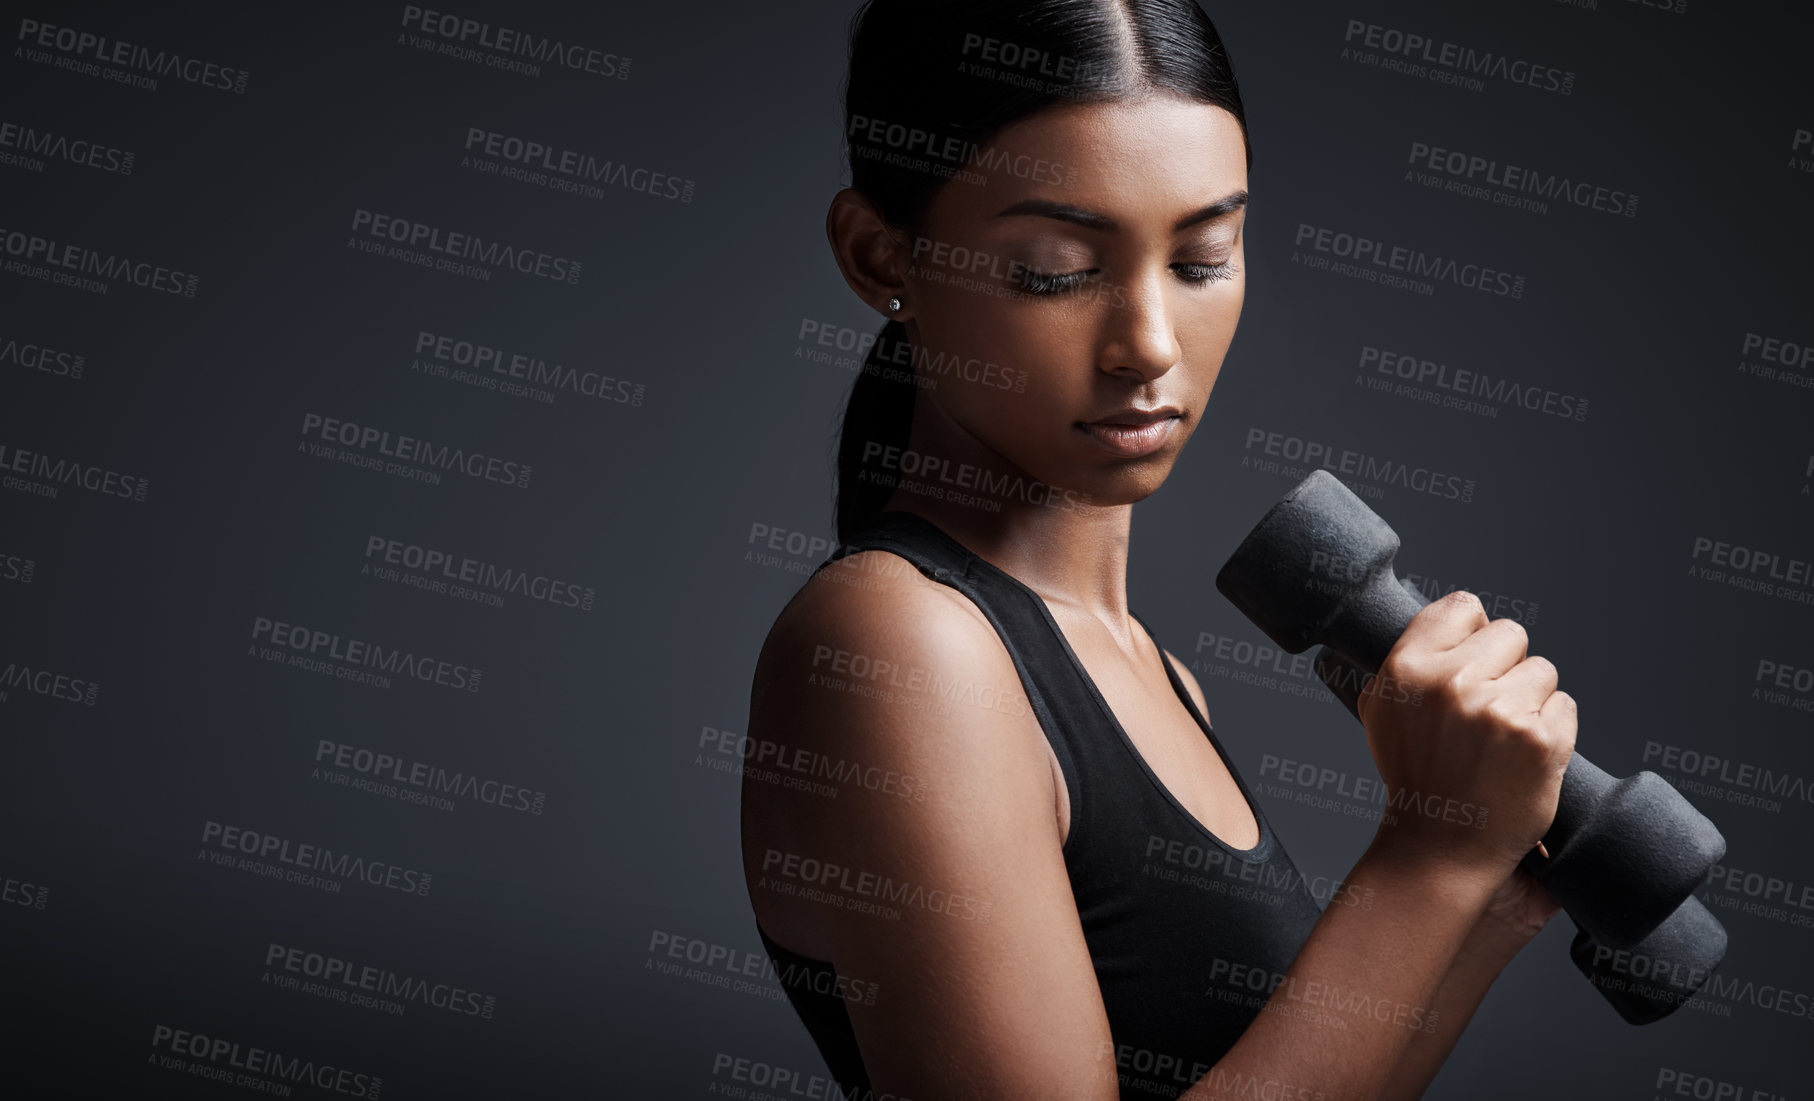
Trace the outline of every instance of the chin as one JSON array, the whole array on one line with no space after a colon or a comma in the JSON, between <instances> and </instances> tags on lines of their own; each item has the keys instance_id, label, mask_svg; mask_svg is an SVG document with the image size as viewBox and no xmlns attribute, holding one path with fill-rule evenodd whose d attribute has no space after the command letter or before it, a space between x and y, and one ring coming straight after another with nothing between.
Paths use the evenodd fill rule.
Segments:
<instances>
[{"instance_id":1,"label":"chin","mask_svg":"<svg viewBox=\"0 0 1814 1101\"><path fill-rule=\"evenodd\" d=\"M1079 496L1086 496L1088 505L1109 506L1137 503L1157 491L1165 482L1172 470L1175 454L1162 452L1143 459L1123 461L1120 465L1106 469L1097 468L1071 482Z\"/></svg>"}]
</instances>

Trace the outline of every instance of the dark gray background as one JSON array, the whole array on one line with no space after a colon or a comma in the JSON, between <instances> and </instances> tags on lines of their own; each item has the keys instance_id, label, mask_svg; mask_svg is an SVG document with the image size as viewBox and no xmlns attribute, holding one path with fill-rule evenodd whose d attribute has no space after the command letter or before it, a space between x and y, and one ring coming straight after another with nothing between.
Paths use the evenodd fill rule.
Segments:
<instances>
[{"instance_id":1,"label":"dark gray background","mask_svg":"<svg viewBox=\"0 0 1814 1101\"><path fill-rule=\"evenodd\" d=\"M399 46L401 6L4 5L0 119L135 151L130 176L49 159L38 169L0 163L0 226L198 272L193 300L117 283L101 296L0 272L0 337L84 354L80 380L0 362L0 443L149 477L143 504L67 488L55 499L0 491L0 552L36 563L31 581L0 580L0 660L102 683L93 708L14 688L0 704L6 759L0 877L46 889L44 908L0 904L9 1079L42 1096L248 1095L145 1063L162 1023L381 1074L384 1096L703 1096L720 1052L822 1076L823 1066L786 1002L654 972L656 932L761 953L738 868L736 779L696 764L702 727L744 731L750 675L764 632L819 555L782 570L745 561L753 524L830 536L830 446L852 374L794 356L802 321L879 327L841 282L822 236L826 202L843 181L839 101L849 3L505 5L484 0L454 12L632 58L623 81L555 68L528 78ZM1789 4L1690 2L1681 14L1626 0L1469 6L1382 0L1368 4L1211 4L1241 80L1253 141L1247 308L1203 426L1166 486L1138 509L1129 596L1169 650L1193 661L1200 632L1260 640L1210 583L1234 543L1295 480L1241 468L1254 425L1475 479L1471 504L1389 489L1374 505L1403 536L1407 570L1540 604L1531 635L1582 705L1581 751L1622 775L1654 740L1814 778L1814 713L1752 698L1759 659L1814 669L1814 608L1690 577L1697 535L1813 561L1814 390L1738 371L1746 331L1809 344L1814 173L1792 165L1791 135L1814 126L1805 19ZM1569 922L1560 917L1499 981L1429 1096L1648 1098L1663 1067L1775 1093L1806 1085L1808 1018L1746 1002L1637 1029L1623 1024L1566 960ZM1252 784L1266 753L1372 776L1364 739L1340 707L1199 672L1217 731ZM478 694L403 681L384 691L267 665L245 654L257 614L458 659L485 670ZM454 476L433 487L298 455L297 424L311 410L533 463L527 491ZM644 385L643 403L519 401L409 371L418 329L519 349ZM578 581L599 593L590 613L515 598L488 608L360 577L364 539L375 533ZM200 827L212 818L434 872L427 898L356 884L332 895L197 861ZM505 272L482 284L346 249L355 206L583 259L577 286ZM548 795L540 817L464 802L450 814L330 786L308 776L321 737L522 784ZM1427 298L1291 264L1300 221L1525 273L1519 302L1443 286ZM1419 139L1640 194L1632 220L1557 203L1529 214L1404 183L1406 149ZM1353 383L1361 345L1386 346L1590 400L1582 423L1513 408L1488 420L1373 392ZM491 1021L415 1006L395 1017L261 984L273 941L496 995ZM482 126L696 181L691 203L626 190L586 199L461 169L462 135ZM1476 93L1341 59L1350 17L1540 61L1578 74L1569 97L1491 79ZM21 17L194 55L251 73L243 96L165 78L153 92L49 67L16 53ZM1814 875L1806 800L1769 810L1695 796L1729 838L1729 863L1800 883ZM1814 998L1809 928L1719 908L1732 938L1726 973ZM1354 819L1268 797L1265 809L1308 874L1342 875L1369 835Z\"/></svg>"}]
</instances>

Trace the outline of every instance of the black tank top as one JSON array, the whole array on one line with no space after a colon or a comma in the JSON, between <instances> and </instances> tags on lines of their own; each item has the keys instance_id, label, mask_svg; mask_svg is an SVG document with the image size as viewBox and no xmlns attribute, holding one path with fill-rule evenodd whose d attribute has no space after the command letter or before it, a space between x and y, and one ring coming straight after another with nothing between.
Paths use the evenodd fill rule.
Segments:
<instances>
[{"instance_id":1,"label":"black tank top","mask_svg":"<svg viewBox=\"0 0 1814 1101\"><path fill-rule=\"evenodd\" d=\"M861 549L886 549L966 595L989 618L1014 662L1027 698L1060 764L1070 801L1070 829L1062 851L1112 1034L1121 1098L1175 1097L1226 1053L1261 1010L1321 915L1318 894L1295 868L1255 799L1168 661L1163 663L1173 689L1233 776L1258 824L1261 838L1252 850L1233 849L1196 821L1141 758L1036 592L916 514L891 510L876 515L814 570ZM870 1086L832 963L795 953L772 940L758 923L758 932L789 998L845 1095L866 1099ZM1107 1073L1108 1054L1097 1065Z\"/></svg>"}]
</instances>

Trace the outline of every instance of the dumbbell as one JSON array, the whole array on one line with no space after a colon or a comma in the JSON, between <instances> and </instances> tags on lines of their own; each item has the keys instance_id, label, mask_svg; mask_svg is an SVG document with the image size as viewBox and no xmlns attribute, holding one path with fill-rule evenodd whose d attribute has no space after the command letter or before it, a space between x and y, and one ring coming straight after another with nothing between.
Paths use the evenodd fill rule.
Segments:
<instances>
[{"instance_id":1,"label":"dumbbell","mask_svg":"<svg viewBox=\"0 0 1814 1101\"><path fill-rule=\"evenodd\" d=\"M1595 941L1576 918L1577 932L1570 947L1571 960L1627 1021L1637 1026L1660 1020L1685 1003L1706 981L1725 953L1727 938L1722 924L1691 893L1656 928L1628 948L1618 949ZM1318 676L1358 719L1357 701L1369 673L1325 645L1312 664ZM1530 871L1537 853L1532 852L1522 864ZM1423 595L1404 582L1421 603Z\"/></svg>"},{"instance_id":2,"label":"dumbbell","mask_svg":"<svg viewBox=\"0 0 1814 1101\"><path fill-rule=\"evenodd\" d=\"M1626 1019L1639 1024L1662 1017L1685 1001L1623 972L1635 961L1675 976L1698 976L1686 993L1699 986L1723 957L1726 933L1691 893L1725 854L1725 841L1715 826L1660 777L1648 771L1617 780L1576 753L1563 776L1556 817L1545 837L1548 858L1533 850L1522 861L1581 928L1571 955ZM1217 588L1282 649L1295 654L1321 642L1317 673L1351 711L1367 678L1375 674L1413 616L1428 602L1415 588L1397 581L1392 565L1400 540L1388 525L1328 471L1319 468L1272 507L1231 556L1216 577Z\"/></svg>"}]
</instances>

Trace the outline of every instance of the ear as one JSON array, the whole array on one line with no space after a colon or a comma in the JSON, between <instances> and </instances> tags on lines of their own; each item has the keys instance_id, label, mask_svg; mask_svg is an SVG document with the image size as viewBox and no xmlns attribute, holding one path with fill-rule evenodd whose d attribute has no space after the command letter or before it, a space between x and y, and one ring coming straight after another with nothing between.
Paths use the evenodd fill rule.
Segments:
<instances>
[{"instance_id":1,"label":"ear","mask_svg":"<svg viewBox=\"0 0 1814 1101\"><path fill-rule=\"evenodd\" d=\"M910 266L907 242L900 232L890 227L872 202L860 192L851 188L844 188L833 197L826 219L826 230L835 260L847 283L856 294L885 318L904 321L912 317L911 301L905 293L905 273ZM891 296L900 296L905 304L899 312L888 309L887 302Z\"/></svg>"}]
</instances>

